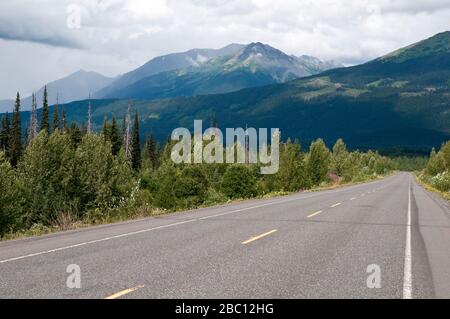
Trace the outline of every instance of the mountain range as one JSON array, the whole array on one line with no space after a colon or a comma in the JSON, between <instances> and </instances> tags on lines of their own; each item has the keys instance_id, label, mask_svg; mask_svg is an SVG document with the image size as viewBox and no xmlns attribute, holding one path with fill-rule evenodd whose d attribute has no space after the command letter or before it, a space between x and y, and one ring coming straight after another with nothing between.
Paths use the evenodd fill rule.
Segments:
<instances>
[{"instance_id":1,"label":"mountain range","mask_svg":"<svg viewBox=\"0 0 450 319\"><path fill-rule=\"evenodd\" d=\"M133 109L139 112L143 136L151 131L158 140L164 141L174 128L182 126L192 129L194 119L203 119L208 124L212 117L216 118L220 128L233 127L280 128L283 138L299 138L305 148L313 139L321 137L330 145L340 138L344 138L350 148L372 149L403 148L425 151L429 151L431 147L439 147L442 142L450 139L450 32L444 32L427 39L363 64L351 67L331 69L315 75L289 80L292 72L280 71L266 67L273 78L278 77L274 84L252 87L228 93L199 95L181 94L177 97L150 101L139 98L132 99ZM128 100L111 98L92 100L94 126L99 130L105 118L111 118L112 114L121 119L126 111ZM204 69L214 69L215 61L231 61L229 70L245 61L252 47L267 48L260 44L256 43L236 50L233 54L212 58L196 67L195 71L190 69L185 72L193 78ZM69 121L86 122L87 101L78 101L65 105ZM165 78L169 71L158 73ZM146 83L155 75L142 79ZM244 64L251 69L253 63ZM220 74L227 73L221 68ZM258 73L259 67L254 68ZM258 54L253 57L259 59Z\"/></svg>"},{"instance_id":2,"label":"mountain range","mask_svg":"<svg viewBox=\"0 0 450 319\"><path fill-rule=\"evenodd\" d=\"M125 75L95 95L98 98L128 98L152 100L185 96L225 93L236 91L241 89L285 82L294 79L320 73L326 70L342 66L332 61L323 62L316 58L307 56L296 57L288 55L277 49L261 43L252 43L246 46L232 45L216 51L212 50L202 51L196 50L176 55L176 59L171 55L168 63L162 63L168 59L158 58L151 61L142 67ZM183 60L185 68L177 68L182 64ZM160 71L165 69L157 74L155 70Z\"/></svg>"},{"instance_id":3,"label":"mountain range","mask_svg":"<svg viewBox=\"0 0 450 319\"><path fill-rule=\"evenodd\" d=\"M287 55L281 51L260 43L253 43L248 45L232 44L220 49L194 49L180 53L175 53L157 57L149 61L136 69L115 78L106 77L98 73L80 70L66 77L47 84L49 96L49 103L54 104L58 95L60 103L66 103L87 98L90 94L95 98L129 98L152 99L232 92L245 88L283 82L296 78L319 73L329 69L341 66L333 61L322 61L314 57L306 56L296 57ZM12 111L14 104L14 99L0 101L0 112ZM31 109L31 97L22 98L22 109L27 110ZM42 104L44 86L36 92L38 100L38 106Z\"/></svg>"},{"instance_id":4,"label":"mountain range","mask_svg":"<svg viewBox=\"0 0 450 319\"><path fill-rule=\"evenodd\" d=\"M89 94L98 90L112 83L116 79L107 77L92 71L80 70L64 78L51 82L47 84L48 96L48 100L50 104L56 104L57 96L60 104L62 104L84 99L88 98ZM15 100L11 99L12 100L4 100L0 101L0 112L12 112ZM31 110L32 97L21 98L21 106L22 110ZM37 102L39 108L42 104L44 88L43 85L36 93Z\"/></svg>"}]
</instances>

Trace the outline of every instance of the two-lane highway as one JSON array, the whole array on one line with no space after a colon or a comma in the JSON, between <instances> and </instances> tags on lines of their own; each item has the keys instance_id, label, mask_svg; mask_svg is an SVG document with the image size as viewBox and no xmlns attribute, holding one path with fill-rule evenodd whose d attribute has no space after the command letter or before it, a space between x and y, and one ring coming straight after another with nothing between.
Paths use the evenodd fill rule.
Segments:
<instances>
[{"instance_id":1,"label":"two-lane highway","mask_svg":"<svg viewBox=\"0 0 450 319\"><path fill-rule=\"evenodd\" d=\"M256 200L117 224L102 226L22 240L0 243L0 298L282 298L450 298L450 215L448 203L435 197L418 185L410 174L401 173L379 181L314 193L303 193L274 199ZM69 275L66 271L69 265L79 265L81 272L81 289L69 289L66 283Z\"/></svg>"}]
</instances>

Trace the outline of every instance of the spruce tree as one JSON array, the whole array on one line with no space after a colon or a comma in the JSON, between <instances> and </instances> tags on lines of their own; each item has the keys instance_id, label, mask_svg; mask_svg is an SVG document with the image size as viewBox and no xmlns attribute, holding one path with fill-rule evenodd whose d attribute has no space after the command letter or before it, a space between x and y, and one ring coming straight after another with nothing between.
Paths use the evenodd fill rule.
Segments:
<instances>
[{"instance_id":1,"label":"spruce tree","mask_svg":"<svg viewBox=\"0 0 450 319\"><path fill-rule=\"evenodd\" d=\"M105 116L102 129L102 133L105 139L108 140L110 139L109 124L107 119Z\"/></svg>"},{"instance_id":2,"label":"spruce tree","mask_svg":"<svg viewBox=\"0 0 450 319\"><path fill-rule=\"evenodd\" d=\"M9 149L10 132L11 128L10 127L10 122L9 115L7 112L6 114L2 116L1 122L0 137L0 151L2 151L6 154L8 153Z\"/></svg>"},{"instance_id":3,"label":"spruce tree","mask_svg":"<svg viewBox=\"0 0 450 319\"><path fill-rule=\"evenodd\" d=\"M117 122L114 115L113 114L111 125L109 129L109 139L112 145L112 149L113 155L118 155L120 151L122 144L122 139L119 132L117 125Z\"/></svg>"},{"instance_id":4,"label":"spruce tree","mask_svg":"<svg viewBox=\"0 0 450 319\"><path fill-rule=\"evenodd\" d=\"M73 146L76 148L81 142L83 137L82 129L80 129L76 123L72 123L67 129L66 131L69 136Z\"/></svg>"},{"instance_id":5,"label":"spruce tree","mask_svg":"<svg viewBox=\"0 0 450 319\"><path fill-rule=\"evenodd\" d=\"M52 128L54 133L58 128L59 131L60 127L59 114L58 108L58 104L54 106L53 119L53 126Z\"/></svg>"},{"instance_id":6,"label":"spruce tree","mask_svg":"<svg viewBox=\"0 0 450 319\"><path fill-rule=\"evenodd\" d=\"M50 133L49 118L49 112L48 99L47 86L45 86L44 91L43 100L42 117L41 122L41 126L40 131L44 130L48 133Z\"/></svg>"},{"instance_id":7,"label":"spruce tree","mask_svg":"<svg viewBox=\"0 0 450 319\"><path fill-rule=\"evenodd\" d=\"M23 143L23 149L26 149L30 142L30 136L29 131L30 131L28 127L26 127L24 132Z\"/></svg>"},{"instance_id":8,"label":"spruce tree","mask_svg":"<svg viewBox=\"0 0 450 319\"><path fill-rule=\"evenodd\" d=\"M22 150L21 129L20 103L20 95L21 94L17 93L15 105L12 122L12 128L10 138L10 147L11 163L14 168L16 166L21 155Z\"/></svg>"},{"instance_id":9,"label":"spruce tree","mask_svg":"<svg viewBox=\"0 0 450 319\"><path fill-rule=\"evenodd\" d=\"M132 139L131 160L131 164L133 169L137 171L140 168L141 164L141 153L140 144L139 125L139 121L138 114L136 111L134 119L134 123L132 135Z\"/></svg>"},{"instance_id":10,"label":"spruce tree","mask_svg":"<svg viewBox=\"0 0 450 319\"><path fill-rule=\"evenodd\" d=\"M66 113L64 107L65 106L62 106L62 110L61 123L61 127L62 133L65 133L67 129L66 117Z\"/></svg>"},{"instance_id":11,"label":"spruce tree","mask_svg":"<svg viewBox=\"0 0 450 319\"><path fill-rule=\"evenodd\" d=\"M152 133L149 133L147 139L145 147L146 148L146 152L152 168L156 168L158 164L158 153L156 141L154 140L153 135Z\"/></svg>"},{"instance_id":12,"label":"spruce tree","mask_svg":"<svg viewBox=\"0 0 450 319\"><path fill-rule=\"evenodd\" d=\"M218 127L217 120L216 116L214 114L211 119L211 128L216 128Z\"/></svg>"},{"instance_id":13,"label":"spruce tree","mask_svg":"<svg viewBox=\"0 0 450 319\"><path fill-rule=\"evenodd\" d=\"M122 143L122 145L125 149L125 138L127 126L126 121L127 123L126 118L126 114L124 114L121 124Z\"/></svg>"}]
</instances>

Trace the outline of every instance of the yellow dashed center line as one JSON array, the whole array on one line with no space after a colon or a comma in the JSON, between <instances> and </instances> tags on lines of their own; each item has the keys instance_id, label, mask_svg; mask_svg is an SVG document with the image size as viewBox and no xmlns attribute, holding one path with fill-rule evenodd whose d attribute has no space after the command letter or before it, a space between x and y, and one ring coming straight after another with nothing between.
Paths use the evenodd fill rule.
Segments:
<instances>
[{"instance_id":1,"label":"yellow dashed center line","mask_svg":"<svg viewBox=\"0 0 450 319\"><path fill-rule=\"evenodd\" d=\"M144 287L144 285L142 285L132 288L121 291L110 296L105 298L106 299L116 299L133 292Z\"/></svg>"},{"instance_id":2,"label":"yellow dashed center line","mask_svg":"<svg viewBox=\"0 0 450 319\"><path fill-rule=\"evenodd\" d=\"M331 208L334 208L341 205L343 203L337 203L333 205L332 204Z\"/></svg>"},{"instance_id":3,"label":"yellow dashed center line","mask_svg":"<svg viewBox=\"0 0 450 319\"><path fill-rule=\"evenodd\" d=\"M244 245L245 245L253 242L257 240L272 234L278 231L279 230L275 229L273 230L268 232L251 238L248 240L241 243Z\"/></svg>"},{"instance_id":4,"label":"yellow dashed center line","mask_svg":"<svg viewBox=\"0 0 450 319\"><path fill-rule=\"evenodd\" d=\"M307 217L307 218L311 218L320 214L324 211L321 210L319 211L318 211L308 216Z\"/></svg>"},{"instance_id":5,"label":"yellow dashed center line","mask_svg":"<svg viewBox=\"0 0 450 319\"><path fill-rule=\"evenodd\" d=\"M356 198L354 197L349 200L352 201L356 200Z\"/></svg>"}]
</instances>

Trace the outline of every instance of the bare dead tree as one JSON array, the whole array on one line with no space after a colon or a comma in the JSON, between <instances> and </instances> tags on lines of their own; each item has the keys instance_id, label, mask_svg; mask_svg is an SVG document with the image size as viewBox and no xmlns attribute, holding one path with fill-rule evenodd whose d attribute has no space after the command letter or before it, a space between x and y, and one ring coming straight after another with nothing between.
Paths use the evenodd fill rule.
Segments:
<instances>
[{"instance_id":1,"label":"bare dead tree","mask_svg":"<svg viewBox=\"0 0 450 319\"><path fill-rule=\"evenodd\" d=\"M128 106L126 118L126 124L125 122L126 127L124 137L124 141L125 153L128 159L131 160L131 152L132 154L131 147L131 137L130 133L131 119L131 101L129 101Z\"/></svg>"},{"instance_id":2,"label":"bare dead tree","mask_svg":"<svg viewBox=\"0 0 450 319\"><path fill-rule=\"evenodd\" d=\"M89 92L88 112L88 119L87 134L91 134L92 133L92 129L91 114L92 116L91 109L91 96Z\"/></svg>"},{"instance_id":3,"label":"bare dead tree","mask_svg":"<svg viewBox=\"0 0 450 319\"><path fill-rule=\"evenodd\" d=\"M29 134L29 142L31 142L35 139L37 135L38 126L37 111L37 107L36 96L33 92L32 97L32 105L30 117Z\"/></svg>"}]
</instances>

